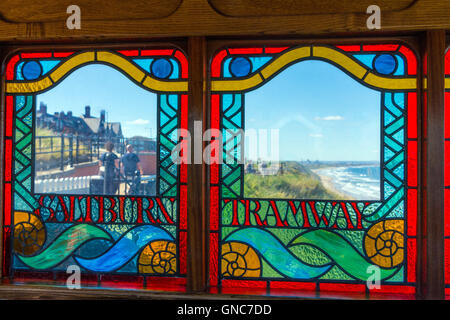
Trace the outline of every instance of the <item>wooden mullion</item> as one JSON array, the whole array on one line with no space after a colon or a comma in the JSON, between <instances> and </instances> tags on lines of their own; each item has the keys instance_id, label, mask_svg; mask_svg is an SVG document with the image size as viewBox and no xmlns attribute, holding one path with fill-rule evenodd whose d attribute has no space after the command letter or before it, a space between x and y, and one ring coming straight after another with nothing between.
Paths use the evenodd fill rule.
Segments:
<instances>
[{"instance_id":1,"label":"wooden mullion","mask_svg":"<svg viewBox=\"0 0 450 320\"><path fill-rule=\"evenodd\" d=\"M189 37L188 42L189 76L188 128L191 135L191 142L190 163L187 170L188 175L187 192L187 221L188 225L187 230L187 288L188 292L202 292L206 290L206 209L207 197L206 174L206 166L203 162L200 164L194 162L194 153L200 142L202 137L194 136L194 125L196 121L202 121L202 135L205 128L206 110L206 41L204 37ZM205 150L203 141L201 144L201 151Z\"/></svg>"},{"instance_id":2,"label":"wooden mullion","mask_svg":"<svg viewBox=\"0 0 450 320\"><path fill-rule=\"evenodd\" d=\"M446 39L444 30L426 31L425 46L427 68L426 109L426 117L422 117L427 123L422 142L422 150L426 153L423 157L425 161L421 167L423 184L422 201L423 205L420 223L421 233L420 237L421 241L419 256L419 277L418 294L421 299L444 299L445 295L444 272L444 168L445 164L444 157L444 96L445 89L444 82L445 72L444 59Z\"/></svg>"}]
</instances>

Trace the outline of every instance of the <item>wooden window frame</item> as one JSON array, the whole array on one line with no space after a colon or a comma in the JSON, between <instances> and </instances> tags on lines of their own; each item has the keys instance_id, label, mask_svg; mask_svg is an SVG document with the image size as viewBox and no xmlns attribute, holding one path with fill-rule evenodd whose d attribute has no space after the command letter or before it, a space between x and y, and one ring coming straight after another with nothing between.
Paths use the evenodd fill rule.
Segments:
<instances>
[{"instance_id":1,"label":"wooden window frame","mask_svg":"<svg viewBox=\"0 0 450 320\"><path fill-rule=\"evenodd\" d=\"M209 84L208 73L209 61L217 48L224 45L247 44L288 44L326 42L354 43L356 41L374 42L400 40L409 43L420 53L419 62L420 69L426 51L428 68L427 81L427 114L423 112L423 104L418 104L419 148L419 166L421 170L418 183L419 201L418 241L417 290L416 299L444 299L444 253L443 249L444 195L443 183L444 165L443 151L444 145L444 99L444 65L443 52L446 46L445 31L441 29L412 34L408 36L396 36L364 37L328 38L303 39L288 37L244 37L224 39L199 36L169 39L140 39L139 43L150 43L157 41L158 45L170 45L177 44L187 52L189 64L189 79L188 128L192 133L195 121L203 121L203 130L209 127ZM16 286L5 278L0 286L0 296L13 297L40 297L45 296L56 297L61 294L68 298L118 297L127 298L184 298L188 297L215 298L223 296L230 298L243 298L229 295L208 294L207 272L208 206L209 188L208 169L205 164L188 165L188 242L187 293L152 292L135 290L124 291L83 289L75 291L31 285ZM115 43L75 42L65 45L71 47L127 46L127 42L116 38ZM6 45L0 47L0 61L4 60L10 52L19 46ZM50 47L37 43L29 43L18 48L44 49ZM419 85L418 94L421 102L423 97L423 77L418 73ZM0 96L3 105L5 88L2 84ZM2 107L2 120L0 130L3 130L5 115ZM0 210L0 224L3 220L3 210ZM425 133L422 119L427 121ZM3 164L0 168L0 176L3 177ZM0 144L3 149L3 133ZM247 298L262 298L252 295ZM4 194L1 186L0 194Z\"/></svg>"}]
</instances>

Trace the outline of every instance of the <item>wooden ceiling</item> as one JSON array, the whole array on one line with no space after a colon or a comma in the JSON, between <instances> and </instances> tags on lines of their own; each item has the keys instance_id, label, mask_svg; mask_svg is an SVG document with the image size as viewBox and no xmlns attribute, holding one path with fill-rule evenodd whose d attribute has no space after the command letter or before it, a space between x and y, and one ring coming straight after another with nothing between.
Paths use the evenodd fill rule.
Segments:
<instances>
[{"instance_id":1,"label":"wooden ceiling","mask_svg":"<svg viewBox=\"0 0 450 320\"><path fill-rule=\"evenodd\" d=\"M380 31L369 31L366 26L366 21L369 16L365 11L370 4L377 4L381 9L381 31L416 31L434 29L450 29L450 1L426 0L284 0L137 0L133 1L113 0L99 0L95 1L83 0L42 0L38 1L20 0L0 1L0 41L111 38L183 37L188 36L224 36L299 35L304 36L355 33L372 33ZM77 4L81 9L81 30L70 30L66 27L67 7L72 4Z\"/></svg>"}]
</instances>

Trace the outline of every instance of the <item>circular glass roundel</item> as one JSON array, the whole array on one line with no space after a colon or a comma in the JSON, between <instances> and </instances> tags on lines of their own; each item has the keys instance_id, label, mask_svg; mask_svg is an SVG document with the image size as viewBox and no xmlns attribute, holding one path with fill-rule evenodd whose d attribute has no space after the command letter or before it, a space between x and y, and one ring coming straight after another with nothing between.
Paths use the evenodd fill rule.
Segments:
<instances>
[{"instance_id":1,"label":"circular glass roundel","mask_svg":"<svg viewBox=\"0 0 450 320\"><path fill-rule=\"evenodd\" d=\"M39 62L35 61L27 61L29 62L25 62L22 68L22 74L25 80L33 80L39 78L42 72L42 68Z\"/></svg>"},{"instance_id":2,"label":"circular glass roundel","mask_svg":"<svg viewBox=\"0 0 450 320\"><path fill-rule=\"evenodd\" d=\"M151 67L151 71L153 75L159 78L165 78L169 77L172 72L172 64L168 60L163 58L159 58L152 62Z\"/></svg>"},{"instance_id":3,"label":"circular glass roundel","mask_svg":"<svg viewBox=\"0 0 450 320\"><path fill-rule=\"evenodd\" d=\"M249 74L251 70L251 63L249 59L242 57L237 57L232 60L230 64L230 71L234 77L241 77L245 76Z\"/></svg>"},{"instance_id":4,"label":"circular glass roundel","mask_svg":"<svg viewBox=\"0 0 450 320\"><path fill-rule=\"evenodd\" d=\"M376 71L382 74L391 74L396 70L397 66L396 60L395 57L390 54L381 54L376 57L374 61L374 67Z\"/></svg>"}]
</instances>

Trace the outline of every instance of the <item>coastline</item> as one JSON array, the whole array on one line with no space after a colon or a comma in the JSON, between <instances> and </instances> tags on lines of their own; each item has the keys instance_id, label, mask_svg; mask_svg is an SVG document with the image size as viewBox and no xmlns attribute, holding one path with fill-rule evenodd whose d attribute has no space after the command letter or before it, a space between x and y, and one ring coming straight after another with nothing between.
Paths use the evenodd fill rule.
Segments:
<instances>
[{"instance_id":1,"label":"coastline","mask_svg":"<svg viewBox=\"0 0 450 320\"><path fill-rule=\"evenodd\" d=\"M336 187L333 183L332 179L330 176L324 175L319 173L320 169L312 169L311 171L315 173L315 174L319 176L320 180L325 188L326 189L331 192L336 194L340 197L342 197L343 198L339 200L355 200L353 197L343 192L337 188Z\"/></svg>"}]
</instances>

